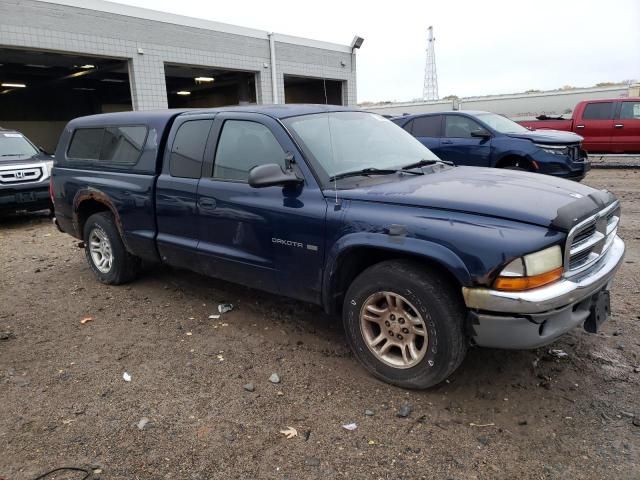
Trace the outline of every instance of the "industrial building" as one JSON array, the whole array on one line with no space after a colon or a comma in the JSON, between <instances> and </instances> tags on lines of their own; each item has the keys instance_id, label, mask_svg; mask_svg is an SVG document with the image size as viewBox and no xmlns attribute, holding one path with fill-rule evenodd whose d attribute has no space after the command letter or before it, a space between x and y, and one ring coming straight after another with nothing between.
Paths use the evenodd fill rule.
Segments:
<instances>
[{"instance_id":1,"label":"industrial building","mask_svg":"<svg viewBox=\"0 0 640 480\"><path fill-rule=\"evenodd\" d=\"M98 0L1 0L0 5L0 127L19 129L49 152L54 149L60 132L68 120L80 116L111 111L160 109L170 107L208 107L253 103L324 103L350 105L356 104L356 75L355 52L362 42L359 38L350 45L335 44L176 15Z\"/></svg>"}]
</instances>

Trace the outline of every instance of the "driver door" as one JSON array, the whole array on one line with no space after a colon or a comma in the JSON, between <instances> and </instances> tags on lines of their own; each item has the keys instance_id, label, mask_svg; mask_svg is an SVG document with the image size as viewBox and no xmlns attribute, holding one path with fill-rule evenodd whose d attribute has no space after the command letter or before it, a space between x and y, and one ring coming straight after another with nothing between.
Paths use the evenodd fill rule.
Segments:
<instances>
[{"instance_id":1,"label":"driver door","mask_svg":"<svg viewBox=\"0 0 640 480\"><path fill-rule=\"evenodd\" d=\"M327 204L321 192L311 179L300 154L280 124L270 117L258 114L230 112L216 115L212 132L217 138L214 157L208 161L197 191L199 240L198 249L202 266L207 274L248 286L315 302L320 294L320 274L324 252L324 226ZM275 163L287 169L285 158L289 152L295 161L291 166L297 175L306 181L299 186L254 188L248 184L248 173L254 166Z\"/></svg>"}]
</instances>

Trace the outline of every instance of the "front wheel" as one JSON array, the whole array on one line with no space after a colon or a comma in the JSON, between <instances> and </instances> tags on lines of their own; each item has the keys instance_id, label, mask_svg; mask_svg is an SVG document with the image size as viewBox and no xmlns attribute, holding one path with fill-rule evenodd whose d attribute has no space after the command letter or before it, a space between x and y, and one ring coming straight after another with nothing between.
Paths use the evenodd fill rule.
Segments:
<instances>
[{"instance_id":1,"label":"front wheel","mask_svg":"<svg viewBox=\"0 0 640 480\"><path fill-rule=\"evenodd\" d=\"M140 268L140 259L127 252L111 214L104 212L91 215L85 223L84 230L85 256L90 267L99 281L103 283L116 285L128 282L135 278Z\"/></svg>"},{"instance_id":2,"label":"front wheel","mask_svg":"<svg viewBox=\"0 0 640 480\"><path fill-rule=\"evenodd\" d=\"M460 364L466 355L467 341L463 331L465 308L456 291L456 286L426 266L416 265L412 262L399 260L383 262L370 267L357 277L348 290L344 303L343 318L347 338L356 357L373 375L389 383L407 388L422 389L435 385L447 378Z\"/></svg>"}]
</instances>

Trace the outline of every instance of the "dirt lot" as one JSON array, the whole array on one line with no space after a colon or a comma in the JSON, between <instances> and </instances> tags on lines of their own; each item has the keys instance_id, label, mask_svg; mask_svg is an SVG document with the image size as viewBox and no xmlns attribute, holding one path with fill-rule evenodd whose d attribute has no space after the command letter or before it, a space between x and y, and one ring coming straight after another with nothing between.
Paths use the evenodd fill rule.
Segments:
<instances>
[{"instance_id":1,"label":"dirt lot","mask_svg":"<svg viewBox=\"0 0 640 480\"><path fill-rule=\"evenodd\" d=\"M426 392L410 392L386 385L368 376L348 352L340 322L325 316L318 308L167 268L156 268L129 286L111 287L96 283L74 238L58 233L44 216L32 215L0 220L0 480L32 479L57 466L91 466L102 479L359 478L381 479L412 478L472 479L476 478L639 479L640 471L640 170L595 170L585 183L612 190L623 200L622 236L627 244L627 255L612 294L613 316L597 336L575 330L552 346L568 353L568 358L553 358L546 348L531 352L472 349L462 366L445 384ZM220 302L232 302L236 308L219 319L209 319ZM413 409L408 418L397 418L398 409L408 403ZM293 426L299 435L288 440L280 431ZM274 371L282 378L278 385L268 381ZM354 422L358 429L349 432L342 425ZM83 478L79 473L54 478ZM138 424L145 416L150 421L141 429ZM131 382L123 381L123 372L131 374ZM242 388L253 382L253 393Z\"/></svg>"}]
</instances>

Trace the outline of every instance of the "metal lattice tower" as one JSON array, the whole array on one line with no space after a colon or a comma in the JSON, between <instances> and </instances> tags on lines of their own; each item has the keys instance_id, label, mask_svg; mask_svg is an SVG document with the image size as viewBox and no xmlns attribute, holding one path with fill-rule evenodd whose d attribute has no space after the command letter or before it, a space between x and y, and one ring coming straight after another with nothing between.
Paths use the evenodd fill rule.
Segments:
<instances>
[{"instance_id":1,"label":"metal lattice tower","mask_svg":"<svg viewBox=\"0 0 640 480\"><path fill-rule=\"evenodd\" d=\"M439 98L438 91L438 86L436 66L435 51L434 45L435 39L433 33L433 26L428 26L428 40L426 52L426 63L424 79L423 98L425 101L430 100L436 100Z\"/></svg>"}]
</instances>

